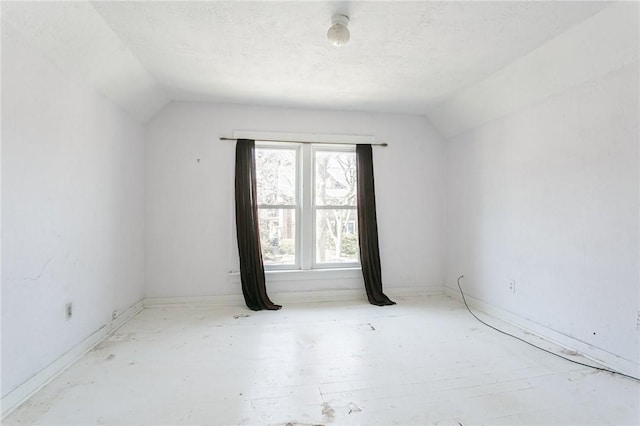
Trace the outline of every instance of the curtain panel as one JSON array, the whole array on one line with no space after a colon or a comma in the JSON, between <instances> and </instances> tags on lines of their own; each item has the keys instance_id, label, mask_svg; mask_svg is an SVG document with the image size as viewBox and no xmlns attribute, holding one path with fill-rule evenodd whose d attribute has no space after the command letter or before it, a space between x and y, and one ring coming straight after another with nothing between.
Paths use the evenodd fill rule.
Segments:
<instances>
[{"instance_id":1,"label":"curtain panel","mask_svg":"<svg viewBox=\"0 0 640 426\"><path fill-rule=\"evenodd\" d=\"M383 293L382 286L382 277L380 260L374 182L373 170L372 147L368 144L357 144L356 149L357 177L357 208L360 255L361 264L367 298L371 304L381 306L396 304Z\"/></svg>"},{"instance_id":2,"label":"curtain panel","mask_svg":"<svg viewBox=\"0 0 640 426\"><path fill-rule=\"evenodd\" d=\"M237 238L240 262L240 271L243 295L248 308L255 311L262 310L276 310L282 307L270 301L266 290L264 268L261 251L257 201L256 167L255 160L255 140L239 139L236 145L235 172L235 198Z\"/></svg>"}]
</instances>

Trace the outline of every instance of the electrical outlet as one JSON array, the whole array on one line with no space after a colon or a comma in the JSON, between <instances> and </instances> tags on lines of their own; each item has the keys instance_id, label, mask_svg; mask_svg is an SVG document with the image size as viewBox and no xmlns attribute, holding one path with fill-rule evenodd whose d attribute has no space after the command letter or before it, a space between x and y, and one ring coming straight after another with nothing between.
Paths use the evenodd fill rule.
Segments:
<instances>
[{"instance_id":1,"label":"electrical outlet","mask_svg":"<svg viewBox=\"0 0 640 426\"><path fill-rule=\"evenodd\" d=\"M508 287L510 292L515 293L515 280L510 280L509 283L509 287Z\"/></svg>"},{"instance_id":2,"label":"electrical outlet","mask_svg":"<svg viewBox=\"0 0 640 426\"><path fill-rule=\"evenodd\" d=\"M114 310L112 313L112 320L115 320L118 316L119 314L118 310Z\"/></svg>"},{"instance_id":3,"label":"electrical outlet","mask_svg":"<svg viewBox=\"0 0 640 426\"><path fill-rule=\"evenodd\" d=\"M73 307L71 302L70 302L66 304L66 319L68 320L72 318L73 311Z\"/></svg>"}]
</instances>

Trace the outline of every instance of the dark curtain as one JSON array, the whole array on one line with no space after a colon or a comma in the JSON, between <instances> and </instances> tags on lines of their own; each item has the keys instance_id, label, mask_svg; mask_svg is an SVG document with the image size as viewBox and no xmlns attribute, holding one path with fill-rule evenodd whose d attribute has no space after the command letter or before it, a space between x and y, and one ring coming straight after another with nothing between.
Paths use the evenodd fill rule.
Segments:
<instances>
[{"instance_id":1,"label":"dark curtain","mask_svg":"<svg viewBox=\"0 0 640 426\"><path fill-rule=\"evenodd\" d=\"M371 304L380 306L396 304L383 293L379 248L374 185L372 149L370 144L360 144L356 146L357 170L357 205L358 227L361 265L367 297Z\"/></svg>"},{"instance_id":2,"label":"dark curtain","mask_svg":"<svg viewBox=\"0 0 640 426\"><path fill-rule=\"evenodd\" d=\"M263 310L276 310L282 308L270 300L266 291L264 269L261 250L258 215L257 200L256 168L255 163L255 140L239 139L236 145L235 174L235 193L237 238L240 262L240 271L243 294L247 307L254 311Z\"/></svg>"}]
</instances>

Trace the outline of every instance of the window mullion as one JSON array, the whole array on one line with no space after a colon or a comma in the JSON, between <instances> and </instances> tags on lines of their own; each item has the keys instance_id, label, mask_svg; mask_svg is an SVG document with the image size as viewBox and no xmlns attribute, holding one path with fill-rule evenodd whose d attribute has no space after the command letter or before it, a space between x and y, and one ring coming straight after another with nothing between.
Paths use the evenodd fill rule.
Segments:
<instances>
[{"instance_id":1,"label":"window mullion","mask_svg":"<svg viewBox=\"0 0 640 426\"><path fill-rule=\"evenodd\" d=\"M267 204L259 204L257 207L260 209L295 209L297 206L293 204L289 205Z\"/></svg>"},{"instance_id":2,"label":"window mullion","mask_svg":"<svg viewBox=\"0 0 640 426\"><path fill-rule=\"evenodd\" d=\"M313 208L320 210L350 210L348 209L356 210L358 206L348 205L317 205Z\"/></svg>"}]
</instances>

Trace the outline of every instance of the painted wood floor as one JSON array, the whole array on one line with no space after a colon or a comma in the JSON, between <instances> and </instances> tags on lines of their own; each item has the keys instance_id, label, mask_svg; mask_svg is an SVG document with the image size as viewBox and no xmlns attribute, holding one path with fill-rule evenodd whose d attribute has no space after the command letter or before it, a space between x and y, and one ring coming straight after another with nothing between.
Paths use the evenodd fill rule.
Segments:
<instances>
[{"instance_id":1,"label":"painted wood floor","mask_svg":"<svg viewBox=\"0 0 640 426\"><path fill-rule=\"evenodd\" d=\"M279 312L252 312L240 307L170 308L146 309L9 416L4 424L162 424L297 425L310 424L399 425L636 425L640 423L640 385L636 382L566 362L494 331L475 321L458 301L444 296L396 299L399 305L379 308L357 301L287 305ZM527 336L549 348L552 344Z\"/></svg>"}]
</instances>

